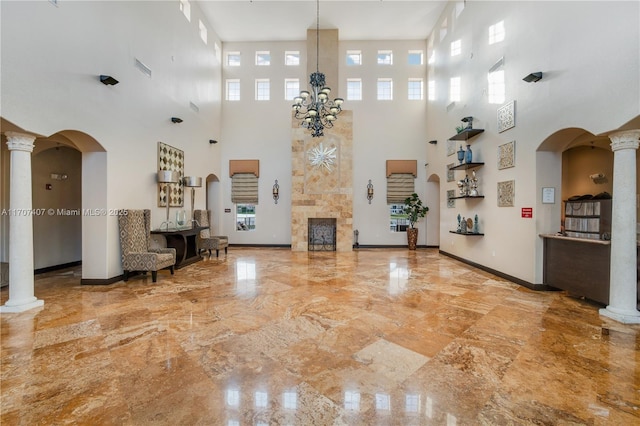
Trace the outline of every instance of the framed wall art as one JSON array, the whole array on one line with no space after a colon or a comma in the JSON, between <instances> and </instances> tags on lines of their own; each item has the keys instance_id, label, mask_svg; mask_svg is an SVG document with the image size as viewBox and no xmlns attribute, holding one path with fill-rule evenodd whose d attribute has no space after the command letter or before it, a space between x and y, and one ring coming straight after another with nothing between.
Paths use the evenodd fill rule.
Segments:
<instances>
[{"instance_id":1,"label":"framed wall art","mask_svg":"<svg viewBox=\"0 0 640 426\"><path fill-rule=\"evenodd\" d=\"M498 207L513 207L515 198L515 180L497 182L498 203Z\"/></svg>"},{"instance_id":2,"label":"framed wall art","mask_svg":"<svg viewBox=\"0 0 640 426\"><path fill-rule=\"evenodd\" d=\"M455 198L454 200L455 194L455 190L447 190L447 207L450 208L454 208L455 206Z\"/></svg>"},{"instance_id":3,"label":"framed wall art","mask_svg":"<svg viewBox=\"0 0 640 426\"><path fill-rule=\"evenodd\" d=\"M453 163L446 165L447 169L447 182L451 182L455 180L455 174L453 169L452 171L452 167L454 167L454 163Z\"/></svg>"},{"instance_id":4,"label":"framed wall art","mask_svg":"<svg viewBox=\"0 0 640 426\"><path fill-rule=\"evenodd\" d=\"M555 204L555 188L553 187L543 187L542 190L542 203L545 204Z\"/></svg>"},{"instance_id":5,"label":"framed wall art","mask_svg":"<svg viewBox=\"0 0 640 426\"><path fill-rule=\"evenodd\" d=\"M166 207L167 198L169 198L169 207L182 207L184 204L184 191L182 181L184 174L184 151L158 141L158 171L162 170L177 171L180 176L180 182L173 184L169 184L169 193L166 194L166 184L158 184L158 207Z\"/></svg>"},{"instance_id":6,"label":"framed wall art","mask_svg":"<svg viewBox=\"0 0 640 426\"><path fill-rule=\"evenodd\" d=\"M511 128L515 127L515 100L508 103L501 107L497 111L497 125L499 133L503 132Z\"/></svg>"},{"instance_id":7,"label":"framed wall art","mask_svg":"<svg viewBox=\"0 0 640 426\"><path fill-rule=\"evenodd\" d=\"M515 166L515 141L511 141L498 147L498 169L503 169L510 168Z\"/></svg>"},{"instance_id":8,"label":"framed wall art","mask_svg":"<svg viewBox=\"0 0 640 426\"><path fill-rule=\"evenodd\" d=\"M455 141L453 140L447 140L446 151L446 155L449 156L453 155L455 152L456 148Z\"/></svg>"}]
</instances>

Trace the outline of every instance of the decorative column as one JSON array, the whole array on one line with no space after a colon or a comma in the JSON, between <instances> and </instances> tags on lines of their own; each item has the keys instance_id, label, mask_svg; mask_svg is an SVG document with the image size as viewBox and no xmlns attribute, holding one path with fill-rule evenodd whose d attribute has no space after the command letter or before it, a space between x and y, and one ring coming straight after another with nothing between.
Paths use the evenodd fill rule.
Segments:
<instances>
[{"instance_id":1,"label":"decorative column","mask_svg":"<svg viewBox=\"0 0 640 426\"><path fill-rule=\"evenodd\" d=\"M31 152L33 151L35 136L9 131L5 133L7 140L7 145L10 152L10 174L9 245L9 299L0 309L0 313L15 312L21 312L43 306L45 302L37 299L34 295L33 227L31 164Z\"/></svg>"},{"instance_id":2,"label":"decorative column","mask_svg":"<svg viewBox=\"0 0 640 426\"><path fill-rule=\"evenodd\" d=\"M636 151L639 147L640 130L629 130L615 133L610 135L612 151L614 152L614 171L613 182L612 215L610 278L610 288L609 305L604 309L600 309L600 314L624 323L640 323L640 313L637 309L637 256L636 223Z\"/></svg>"}]
</instances>

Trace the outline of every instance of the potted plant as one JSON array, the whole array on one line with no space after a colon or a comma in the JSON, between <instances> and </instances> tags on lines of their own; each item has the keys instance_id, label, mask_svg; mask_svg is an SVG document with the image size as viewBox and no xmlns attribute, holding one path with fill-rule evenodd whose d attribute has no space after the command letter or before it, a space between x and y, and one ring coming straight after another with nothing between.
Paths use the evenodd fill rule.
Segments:
<instances>
[{"instance_id":1,"label":"potted plant","mask_svg":"<svg viewBox=\"0 0 640 426\"><path fill-rule=\"evenodd\" d=\"M403 213L406 214L409 221L410 226L407 230L408 245L410 250L415 250L417 245L418 229L414 227L420 218L424 218L429 209L428 207L423 205L417 193L414 193L405 199L403 209Z\"/></svg>"}]
</instances>

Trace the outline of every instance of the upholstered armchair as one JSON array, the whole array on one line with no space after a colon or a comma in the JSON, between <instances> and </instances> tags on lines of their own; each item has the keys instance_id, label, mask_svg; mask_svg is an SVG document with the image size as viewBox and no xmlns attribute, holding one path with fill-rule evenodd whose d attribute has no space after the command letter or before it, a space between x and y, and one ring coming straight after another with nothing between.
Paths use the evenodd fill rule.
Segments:
<instances>
[{"instance_id":1,"label":"upholstered armchair","mask_svg":"<svg viewBox=\"0 0 640 426\"><path fill-rule=\"evenodd\" d=\"M220 256L218 251L224 248L225 254L227 254L228 240L228 236L212 236L209 228L210 226L210 210L194 210L194 218L200 226L204 226L208 229L204 229L199 232L196 239L196 248L199 255L202 250L209 250L209 256L211 256L212 250L216 250L216 257Z\"/></svg>"},{"instance_id":2,"label":"upholstered armchair","mask_svg":"<svg viewBox=\"0 0 640 426\"><path fill-rule=\"evenodd\" d=\"M176 252L174 248L153 248L151 243L150 224L150 210L146 209L144 210L125 210L118 216L123 274L123 280L127 281L130 272L137 271L146 272L151 270L153 283L157 282L157 271L162 269L169 268L172 276L174 272L174 267L176 260Z\"/></svg>"}]
</instances>

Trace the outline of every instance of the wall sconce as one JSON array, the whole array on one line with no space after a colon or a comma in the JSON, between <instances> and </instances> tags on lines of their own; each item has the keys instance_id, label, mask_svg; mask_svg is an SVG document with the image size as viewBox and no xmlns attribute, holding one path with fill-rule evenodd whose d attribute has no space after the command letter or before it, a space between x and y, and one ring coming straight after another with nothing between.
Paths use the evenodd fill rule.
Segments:
<instances>
[{"instance_id":1,"label":"wall sconce","mask_svg":"<svg viewBox=\"0 0 640 426\"><path fill-rule=\"evenodd\" d=\"M102 83L106 85L115 85L119 83L120 82L111 76L107 75L100 75L99 78Z\"/></svg>"},{"instance_id":2,"label":"wall sconce","mask_svg":"<svg viewBox=\"0 0 640 426\"><path fill-rule=\"evenodd\" d=\"M374 190L371 180L368 181L367 190L367 198L370 205L371 203L372 198L373 200Z\"/></svg>"},{"instance_id":3,"label":"wall sconce","mask_svg":"<svg viewBox=\"0 0 640 426\"><path fill-rule=\"evenodd\" d=\"M181 123L184 121L180 118L176 117L171 117L171 121L174 123Z\"/></svg>"},{"instance_id":4,"label":"wall sconce","mask_svg":"<svg viewBox=\"0 0 640 426\"><path fill-rule=\"evenodd\" d=\"M524 81L529 82L536 82L542 79L543 73L541 72L535 72L533 73L532 73L523 78Z\"/></svg>"},{"instance_id":5,"label":"wall sconce","mask_svg":"<svg viewBox=\"0 0 640 426\"><path fill-rule=\"evenodd\" d=\"M276 205L278 203L279 195L279 189L278 180L276 179L272 189L273 198Z\"/></svg>"}]
</instances>

